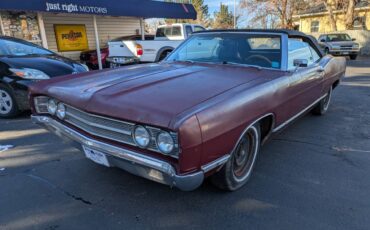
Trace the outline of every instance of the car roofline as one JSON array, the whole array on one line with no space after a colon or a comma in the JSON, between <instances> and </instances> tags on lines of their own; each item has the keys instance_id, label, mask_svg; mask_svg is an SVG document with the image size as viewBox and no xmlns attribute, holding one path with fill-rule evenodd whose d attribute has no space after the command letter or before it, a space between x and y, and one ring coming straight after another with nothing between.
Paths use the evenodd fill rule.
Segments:
<instances>
[{"instance_id":1,"label":"car roofline","mask_svg":"<svg viewBox=\"0 0 370 230\"><path fill-rule=\"evenodd\" d=\"M250 32L265 33L269 33L286 34L289 36L308 36L304 33L299 31L294 30L282 29L213 29L215 30L211 30L199 31L192 33L195 34L203 33L218 32Z\"/></svg>"}]
</instances>

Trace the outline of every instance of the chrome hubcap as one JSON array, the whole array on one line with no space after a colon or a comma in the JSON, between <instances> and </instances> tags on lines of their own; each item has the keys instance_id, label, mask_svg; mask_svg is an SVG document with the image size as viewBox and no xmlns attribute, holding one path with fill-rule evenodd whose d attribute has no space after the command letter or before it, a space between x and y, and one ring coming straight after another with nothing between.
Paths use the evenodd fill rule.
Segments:
<instances>
[{"instance_id":1,"label":"chrome hubcap","mask_svg":"<svg viewBox=\"0 0 370 230\"><path fill-rule=\"evenodd\" d=\"M328 108L331 100L332 88L331 88L328 93L328 94L324 99L323 104L324 104L323 108L325 112Z\"/></svg>"},{"instance_id":2,"label":"chrome hubcap","mask_svg":"<svg viewBox=\"0 0 370 230\"><path fill-rule=\"evenodd\" d=\"M235 180L242 181L246 179L250 174L252 170L254 164L258 149L258 132L253 126L245 135L240 141L236 149L235 149L232 168Z\"/></svg>"},{"instance_id":3,"label":"chrome hubcap","mask_svg":"<svg viewBox=\"0 0 370 230\"><path fill-rule=\"evenodd\" d=\"M0 114L7 114L11 111L13 104L12 98L11 97L6 91L2 90L0 90Z\"/></svg>"}]
</instances>

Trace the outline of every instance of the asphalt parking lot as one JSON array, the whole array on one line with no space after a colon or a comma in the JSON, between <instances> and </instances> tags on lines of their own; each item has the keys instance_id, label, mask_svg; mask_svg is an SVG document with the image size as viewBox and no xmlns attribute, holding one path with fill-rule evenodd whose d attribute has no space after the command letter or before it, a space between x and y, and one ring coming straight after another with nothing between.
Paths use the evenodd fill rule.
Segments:
<instances>
[{"instance_id":1,"label":"asphalt parking lot","mask_svg":"<svg viewBox=\"0 0 370 230\"><path fill-rule=\"evenodd\" d=\"M260 155L252 178L248 185L233 193L220 191L207 182L198 190L191 192L182 192L129 174L119 169L106 168L95 164L84 157L82 153L62 143L60 139L32 124L27 113L17 119L9 120L0 120L0 146L13 145L11 149L0 152L0 229L326 229L369 229L370 219L370 59L361 59L357 61L350 61L346 78L334 93L331 107L327 115L319 117L308 114L269 141L264 147Z\"/></svg>"}]
</instances>

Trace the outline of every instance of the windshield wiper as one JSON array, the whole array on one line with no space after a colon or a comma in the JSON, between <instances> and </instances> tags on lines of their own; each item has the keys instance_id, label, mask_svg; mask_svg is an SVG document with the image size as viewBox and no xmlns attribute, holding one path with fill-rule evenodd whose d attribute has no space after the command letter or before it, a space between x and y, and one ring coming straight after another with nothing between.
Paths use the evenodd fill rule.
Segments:
<instances>
[{"instance_id":1,"label":"windshield wiper","mask_svg":"<svg viewBox=\"0 0 370 230\"><path fill-rule=\"evenodd\" d=\"M227 65L234 65L247 67L251 67L255 68L259 70L263 69L262 68L261 66L246 64L239 63L226 61L223 61L222 64Z\"/></svg>"}]
</instances>

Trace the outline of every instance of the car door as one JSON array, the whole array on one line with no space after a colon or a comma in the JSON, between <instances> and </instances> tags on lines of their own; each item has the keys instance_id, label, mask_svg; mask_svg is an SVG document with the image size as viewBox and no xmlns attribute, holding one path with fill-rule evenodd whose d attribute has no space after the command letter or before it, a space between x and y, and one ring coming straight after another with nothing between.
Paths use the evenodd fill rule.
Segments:
<instances>
[{"instance_id":1,"label":"car door","mask_svg":"<svg viewBox=\"0 0 370 230\"><path fill-rule=\"evenodd\" d=\"M289 85L287 88L287 95L288 101L287 105L288 109L287 118L293 117L310 106L319 98L322 91L323 83L324 71L320 65L319 61L320 57L316 50L309 44L299 39L289 39L288 50L289 48L288 57L288 69L293 73L289 78ZM308 63L306 67L300 67L294 66L294 60L307 60Z\"/></svg>"}]
</instances>

